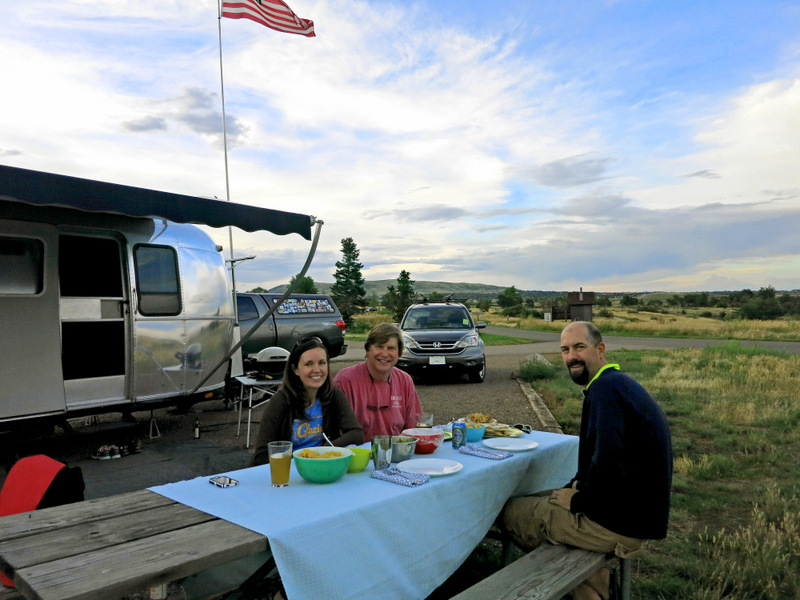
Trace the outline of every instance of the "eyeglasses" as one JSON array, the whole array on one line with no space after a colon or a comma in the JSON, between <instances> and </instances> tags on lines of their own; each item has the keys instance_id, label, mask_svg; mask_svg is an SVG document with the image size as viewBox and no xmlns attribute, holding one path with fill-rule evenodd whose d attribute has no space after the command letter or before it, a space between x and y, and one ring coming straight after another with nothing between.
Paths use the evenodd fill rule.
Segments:
<instances>
[{"instance_id":1,"label":"eyeglasses","mask_svg":"<svg viewBox=\"0 0 800 600\"><path fill-rule=\"evenodd\" d=\"M389 409L390 405L379 406L375 405L367 404L366 407L371 410L378 410Z\"/></svg>"},{"instance_id":2,"label":"eyeglasses","mask_svg":"<svg viewBox=\"0 0 800 600\"><path fill-rule=\"evenodd\" d=\"M516 424L512 425L513 428L518 429L524 432L525 433L530 433L534 430L533 429L531 425L523 424Z\"/></svg>"}]
</instances>

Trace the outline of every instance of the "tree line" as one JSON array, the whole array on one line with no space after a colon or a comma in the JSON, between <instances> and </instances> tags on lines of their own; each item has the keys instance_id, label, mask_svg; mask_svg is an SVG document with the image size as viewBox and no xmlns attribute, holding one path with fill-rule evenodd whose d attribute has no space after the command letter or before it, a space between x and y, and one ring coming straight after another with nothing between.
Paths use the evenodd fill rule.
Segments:
<instances>
[{"instance_id":1,"label":"tree line","mask_svg":"<svg viewBox=\"0 0 800 600\"><path fill-rule=\"evenodd\" d=\"M348 328L353 327L355 315L364 312L367 307L376 307L379 301L393 316L394 320L399 322L410 305L419 301L441 302L450 299L439 292L432 292L426 299L419 298L409 272L402 269L395 284L389 286L385 295L380 299L374 297L367 299L362 271L364 265L359 261L360 251L351 236L341 240L342 259L336 262L331 296L337 305ZM761 320L800 316L800 295L780 294L770 285L755 292L749 289L726 293L716 292L676 293L666 298L642 299L632 294L622 294L618 301L620 307L660 312L669 309L703 308L734 309L739 318ZM504 316L535 318L544 318L544 304L566 306L567 294L559 292L535 292L520 290L512 286L497 294L477 294L476 308L487 313L495 302ZM298 280L296 276L289 281L295 293L320 293L311 277L305 276ZM606 309L612 306L612 298L619 294L596 294L595 307ZM253 292L267 292L259 287ZM457 299L466 304L468 299Z\"/></svg>"}]
</instances>

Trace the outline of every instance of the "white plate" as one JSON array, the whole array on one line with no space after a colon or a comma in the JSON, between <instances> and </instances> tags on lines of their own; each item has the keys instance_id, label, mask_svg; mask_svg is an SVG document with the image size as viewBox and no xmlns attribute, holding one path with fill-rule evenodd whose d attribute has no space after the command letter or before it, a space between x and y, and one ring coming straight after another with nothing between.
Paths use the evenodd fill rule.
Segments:
<instances>
[{"instance_id":1,"label":"white plate","mask_svg":"<svg viewBox=\"0 0 800 600\"><path fill-rule=\"evenodd\" d=\"M533 449L539 446L538 442L519 438L512 438L498 437L496 438L487 438L483 440L483 444L488 447L493 449L511 451L524 451Z\"/></svg>"},{"instance_id":2,"label":"white plate","mask_svg":"<svg viewBox=\"0 0 800 600\"><path fill-rule=\"evenodd\" d=\"M439 476L452 474L457 472L464 468L462 464L456 461L448 459L424 458L419 459L410 459L396 464L399 470L411 473L420 473L432 476Z\"/></svg>"}]
</instances>

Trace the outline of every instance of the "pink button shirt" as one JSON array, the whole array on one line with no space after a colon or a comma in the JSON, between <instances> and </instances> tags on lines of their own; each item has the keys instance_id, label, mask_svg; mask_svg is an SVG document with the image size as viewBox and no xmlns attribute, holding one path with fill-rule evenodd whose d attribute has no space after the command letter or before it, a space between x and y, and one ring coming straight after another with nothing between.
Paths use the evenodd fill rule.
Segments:
<instances>
[{"instance_id":1,"label":"pink button shirt","mask_svg":"<svg viewBox=\"0 0 800 600\"><path fill-rule=\"evenodd\" d=\"M394 367L387 382L375 381L369 373L366 363L362 362L356 365L344 368L336 374L332 384L340 388L349 399L354 412L364 430L365 441L369 442L374 435L384 434L391 435L400 435L403 429L416 427L416 413L422 412L421 405L412 378L406 373Z\"/></svg>"}]
</instances>

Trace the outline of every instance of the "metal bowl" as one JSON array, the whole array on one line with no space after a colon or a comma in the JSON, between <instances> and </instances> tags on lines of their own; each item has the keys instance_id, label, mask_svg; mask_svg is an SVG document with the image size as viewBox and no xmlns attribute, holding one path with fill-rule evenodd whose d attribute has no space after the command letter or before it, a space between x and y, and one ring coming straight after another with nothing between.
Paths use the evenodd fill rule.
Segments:
<instances>
[{"instance_id":1,"label":"metal bowl","mask_svg":"<svg viewBox=\"0 0 800 600\"><path fill-rule=\"evenodd\" d=\"M392 446L391 463L398 463L409 459L413 456L417 442L417 439L413 437L400 435L402 436L392 436Z\"/></svg>"}]
</instances>

